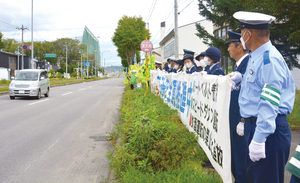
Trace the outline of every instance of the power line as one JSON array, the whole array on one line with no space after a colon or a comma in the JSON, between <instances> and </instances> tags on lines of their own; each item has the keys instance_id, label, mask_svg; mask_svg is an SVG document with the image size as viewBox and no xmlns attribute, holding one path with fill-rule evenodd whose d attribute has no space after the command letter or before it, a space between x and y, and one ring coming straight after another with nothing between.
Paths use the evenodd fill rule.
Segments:
<instances>
[{"instance_id":1,"label":"power line","mask_svg":"<svg viewBox=\"0 0 300 183\"><path fill-rule=\"evenodd\" d=\"M148 23L152 15L153 11L155 8L155 7L157 0L155 0L155 2L150 15L147 21Z\"/></svg>"},{"instance_id":2,"label":"power line","mask_svg":"<svg viewBox=\"0 0 300 183\"><path fill-rule=\"evenodd\" d=\"M0 21L1 22L5 24L9 25L13 27L18 27L16 26L2 21Z\"/></svg>"},{"instance_id":3,"label":"power line","mask_svg":"<svg viewBox=\"0 0 300 183\"><path fill-rule=\"evenodd\" d=\"M150 8L150 10L146 19L148 20L149 18L150 13L154 3L154 2L153 0Z\"/></svg>"},{"instance_id":4,"label":"power line","mask_svg":"<svg viewBox=\"0 0 300 183\"><path fill-rule=\"evenodd\" d=\"M170 30L173 26L174 24L174 22L173 22L167 32L168 34Z\"/></svg>"},{"instance_id":5,"label":"power line","mask_svg":"<svg viewBox=\"0 0 300 183\"><path fill-rule=\"evenodd\" d=\"M194 0L192 0L189 4L178 13L179 14L191 4Z\"/></svg>"}]
</instances>

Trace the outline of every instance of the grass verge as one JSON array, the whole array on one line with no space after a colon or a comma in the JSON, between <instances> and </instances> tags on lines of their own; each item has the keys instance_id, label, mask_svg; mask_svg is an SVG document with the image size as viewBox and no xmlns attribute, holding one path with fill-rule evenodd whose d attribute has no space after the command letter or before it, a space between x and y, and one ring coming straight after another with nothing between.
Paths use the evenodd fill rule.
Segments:
<instances>
[{"instance_id":1,"label":"grass verge","mask_svg":"<svg viewBox=\"0 0 300 183\"><path fill-rule=\"evenodd\" d=\"M50 79L50 86L55 85L64 84L77 83L89 81L101 80L102 79L107 79L107 77L101 78L95 77L91 77L93 78L85 79L74 79L76 78L67 79L51 78Z\"/></svg>"},{"instance_id":2,"label":"grass verge","mask_svg":"<svg viewBox=\"0 0 300 183\"><path fill-rule=\"evenodd\" d=\"M292 113L288 115L287 116L290 128L292 129L290 130L300 130L300 90L297 90L296 93L294 107Z\"/></svg>"},{"instance_id":3,"label":"grass verge","mask_svg":"<svg viewBox=\"0 0 300 183\"><path fill-rule=\"evenodd\" d=\"M159 96L156 96L149 91L147 95L145 95L146 88L132 90L127 86L124 93L120 110L121 116L120 118L121 124L116 127L115 131L111 134L110 138L114 144L116 139L119 135L121 138L120 143L115 145L114 151L108 154L110 161L110 168L113 169L120 182L222 182L220 176L211 169L202 168L203 161L207 159L206 155L198 145L195 134L189 132L185 126L181 122L177 110L172 110L162 100Z\"/></svg>"}]
</instances>

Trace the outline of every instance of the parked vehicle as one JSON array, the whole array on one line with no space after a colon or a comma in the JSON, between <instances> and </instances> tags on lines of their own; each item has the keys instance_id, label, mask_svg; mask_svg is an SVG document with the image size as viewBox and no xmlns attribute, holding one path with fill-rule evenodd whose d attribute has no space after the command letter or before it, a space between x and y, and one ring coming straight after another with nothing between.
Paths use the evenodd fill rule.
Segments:
<instances>
[{"instance_id":1,"label":"parked vehicle","mask_svg":"<svg viewBox=\"0 0 300 183\"><path fill-rule=\"evenodd\" d=\"M42 69L25 69L19 71L16 76L11 82L9 86L9 93L10 99L15 99L15 97L34 97L38 99L40 99L41 95L43 95L46 97L50 96L49 95L50 89L50 83L47 71Z\"/></svg>"}]
</instances>

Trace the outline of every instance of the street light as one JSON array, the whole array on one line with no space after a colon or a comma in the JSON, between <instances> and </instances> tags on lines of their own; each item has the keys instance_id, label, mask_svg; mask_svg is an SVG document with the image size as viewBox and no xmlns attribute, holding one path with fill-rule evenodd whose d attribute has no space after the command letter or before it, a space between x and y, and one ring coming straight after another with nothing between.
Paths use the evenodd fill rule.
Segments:
<instances>
[{"instance_id":1,"label":"street light","mask_svg":"<svg viewBox=\"0 0 300 183\"><path fill-rule=\"evenodd\" d=\"M102 56L102 61L104 61L103 54L106 52L111 52L108 50L101 52ZM103 65L105 68L105 63L103 62L104 63Z\"/></svg>"}]
</instances>

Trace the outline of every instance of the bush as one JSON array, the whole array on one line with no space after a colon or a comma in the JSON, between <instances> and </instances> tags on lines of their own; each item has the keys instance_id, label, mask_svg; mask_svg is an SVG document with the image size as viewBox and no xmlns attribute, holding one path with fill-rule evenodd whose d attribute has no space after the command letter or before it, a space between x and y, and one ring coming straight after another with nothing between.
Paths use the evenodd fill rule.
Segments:
<instances>
[{"instance_id":1,"label":"bush","mask_svg":"<svg viewBox=\"0 0 300 183\"><path fill-rule=\"evenodd\" d=\"M181 168L186 166L186 164L192 165L186 173L196 173L195 169L202 169L201 165L207 158L203 150L198 145L196 135L188 131L186 127L181 122L177 110L171 110L163 101L160 97L156 96L150 92L146 95L144 95L146 88L130 90L127 85L126 92L123 96L122 106L120 110L121 114L121 122L123 123L116 127L116 130L110 138L115 139L118 133L121 137L120 144L115 145L115 151L108 155L110 162L110 168L115 169L116 175L120 177L125 182L132 182L126 179L127 175L132 178L137 174L145 175L145 181L154 174L162 176L169 176L175 178L181 174ZM132 181L135 182L144 182L142 181ZM220 180L219 176L216 180Z\"/></svg>"},{"instance_id":2,"label":"bush","mask_svg":"<svg viewBox=\"0 0 300 183\"><path fill-rule=\"evenodd\" d=\"M3 80L0 80L0 84L7 84L8 82L9 81L5 79L1 79Z\"/></svg>"}]
</instances>

